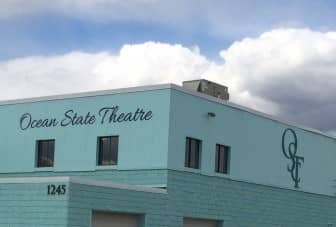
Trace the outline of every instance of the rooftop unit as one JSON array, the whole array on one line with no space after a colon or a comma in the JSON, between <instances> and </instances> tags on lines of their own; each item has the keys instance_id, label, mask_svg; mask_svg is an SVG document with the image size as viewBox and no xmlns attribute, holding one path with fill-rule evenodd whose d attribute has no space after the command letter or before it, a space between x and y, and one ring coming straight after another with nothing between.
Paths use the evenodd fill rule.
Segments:
<instances>
[{"instance_id":1,"label":"rooftop unit","mask_svg":"<svg viewBox=\"0 0 336 227\"><path fill-rule=\"evenodd\" d=\"M184 81L183 83L183 87L189 90L195 91L209 95L223 100L229 100L229 98L228 87L203 79L199 79L201 80L196 80Z\"/></svg>"}]
</instances>

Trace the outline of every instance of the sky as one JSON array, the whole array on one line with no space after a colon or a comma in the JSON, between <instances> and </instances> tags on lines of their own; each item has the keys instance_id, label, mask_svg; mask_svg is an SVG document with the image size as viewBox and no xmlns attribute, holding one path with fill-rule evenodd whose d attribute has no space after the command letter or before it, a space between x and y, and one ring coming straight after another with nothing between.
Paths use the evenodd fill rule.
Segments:
<instances>
[{"instance_id":1,"label":"sky","mask_svg":"<svg viewBox=\"0 0 336 227\"><path fill-rule=\"evenodd\" d=\"M334 0L172 0L57 0L53 1L37 0L0 0L0 100L5 100L59 94L165 83L174 83L180 85L185 80L205 78L229 87L231 101L278 117L285 120L336 135L336 100L336 4Z\"/></svg>"}]
</instances>

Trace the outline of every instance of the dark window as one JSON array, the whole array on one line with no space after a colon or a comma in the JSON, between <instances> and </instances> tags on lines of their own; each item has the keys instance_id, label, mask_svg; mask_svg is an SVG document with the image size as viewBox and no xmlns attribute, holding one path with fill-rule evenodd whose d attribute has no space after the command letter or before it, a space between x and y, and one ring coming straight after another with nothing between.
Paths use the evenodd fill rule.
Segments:
<instances>
[{"instance_id":1,"label":"dark window","mask_svg":"<svg viewBox=\"0 0 336 227\"><path fill-rule=\"evenodd\" d=\"M201 142L200 140L192 138L187 137L186 139L185 156L185 167L199 169L200 156Z\"/></svg>"},{"instance_id":2,"label":"dark window","mask_svg":"<svg viewBox=\"0 0 336 227\"><path fill-rule=\"evenodd\" d=\"M217 144L216 147L216 156L215 171L220 173L224 173L227 174L228 172L228 168L229 162L228 164L229 158L230 148L229 146Z\"/></svg>"},{"instance_id":3,"label":"dark window","mask_svg":"<svg viewBox=\"0 0 336 227\"><path fill-rule=\"evenodd\" d=\"M106 137L99 137L98 139L98 143L99 149L98 147L99 152L98 157L98 165L116 165L118 160L118 143L119 137L117 136L110 136Z\"/></svg>"},{"instance_id":4,"label":"dark window","mask_svg":"<svg viewBox=\"0 0 336 227\"><path fill-rule=\"evenodd\" d=\"M55 144L55 140L38 140L37 143L37 167L53 167L54 163L54 154Z\"/></svg>"}]
</instances>

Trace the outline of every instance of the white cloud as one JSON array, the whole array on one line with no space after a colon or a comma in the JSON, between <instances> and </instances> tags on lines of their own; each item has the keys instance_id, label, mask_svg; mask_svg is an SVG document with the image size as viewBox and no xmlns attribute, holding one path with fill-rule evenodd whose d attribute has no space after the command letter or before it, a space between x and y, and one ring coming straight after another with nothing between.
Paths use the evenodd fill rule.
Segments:
<instances>
[{"instance_id":1,"label":"white cloud","mask_svg":"<svg viewBox=\"0 0 336 227\"><path fill-rule=\"evenodd\" d=\"M263 34L255 39L245 39L239 42L234 43L231 47L221 52L221 56L225 59L224 69L226 74L239 78L240 82L238 87L238 91L248 91L251 97L261 99L277 107L276 114L307 125L320 128L324 130L329 130L333 127L336 128L336 119L332 116L336 111L336 102L333 100L336 95L336 32L329 32L325 33L317 32L307 29L277 29ZM258 105L257 108L269 113L268 106Z\"/></svg>"},{"instance_id":2,"label":"white cloud","mask_svg":"<svg viewBox=\"0 0 336 227\"><path fill-rule=\"evenodd\" d=\"M43 95L100 89L107 89L140 85L173 82L178 83L182 80L187 79L198 78L211 64L205 57L200 55L197 48L191 49L186 48L180 45L176 45L148 42L137 45L124 45L118 54L114 54L107 52L92 54L80 52L74 52L59 56L36 56L0 62L0 75L1 81L0 88L2 92L0 94L0 99L9 99Z\"/></svg>"},{"instance_id":3,"label":"white cloud","mask_svg":"<svg viewBox=\"0 0 336 227\"><path fill-rule=\"evenodd\" d=\"M124 45L118 53L103 52L92 54L77 52L70 53L60 56L51 56L30 57L0 62L0 99L8 99L100 89L106 89L171 82L180 84L184 80L203 78L212 80L229 86L232 101L266 112L278 115L303 124L319 128L326 131L336 131L336 120L333 115L336 111L336 88L336 32L325 33L317 32L307 29L278 29L264 33L256 38L247 38L233 44L227 49L220 52L224 62L216 63L201 55L197 48L192 49L177 45L149 42L136 45Z\"/></svg>"}]
</instances>

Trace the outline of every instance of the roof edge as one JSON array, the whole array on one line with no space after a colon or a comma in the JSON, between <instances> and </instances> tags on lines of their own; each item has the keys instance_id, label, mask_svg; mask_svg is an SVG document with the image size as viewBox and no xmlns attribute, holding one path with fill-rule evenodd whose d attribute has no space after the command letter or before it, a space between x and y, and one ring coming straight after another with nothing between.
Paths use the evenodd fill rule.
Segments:
<instances>
[{"instance_id":1,"label":"roof edge","mask_svg":"<svg viewBox=\"0 0 336 227\"><path fill-rule=\"evenodd\" d=\"M279 123L284 124L291 127L295 127L305 131L309 132L323 136L336 140L336 137L333 136L316 129L308 127L288 121L282 119L273 115L268 114L260 111L255 110L251 108L247 107L234 103L231 102L227 100L223 100L215 97L198 92L192 91L177 85L173 84L171 84L171 88L180 91L184 93L202 98L212 102L218 103L232 108L247 112L257 116L265 118Z\"/></svg>"},{"instance_id":2,"label":"roof edge","mask_svg":"<svg viewBox=\"0 0 336 227\"><path fill-rule=\"evenodd\" d=\"M93 91L89 91L74 93L63 94L46 96L18 99L6 100L0 101L0 106L3 105L10 105L28 103L38 102L45 101L51 101L65 99L78 98L89 97L100 96L116 94L138 92L156 90L167 89L172 88L173 84L168 83L166 84L150 85L144 86L140 86L125 88L120 88L104 90Z\"/></svg>"},{"instance_id":3,"label":"roof edge","mask_svg":"<svg viewBox=\"0 0 336 227\"><path fill-rule=\"evenodd\" d=\"M90 179L79 178L66 176L58 176L56 177L20 177L4 178L0 178L0 184L14 184L35 183L33 184L40 183L48 183L61 182L79 184L92 186L105 187L119 189L138 191L156 193L161 193L165 194L167 191L164 189L155 188L147 186L139 185L134 185L115 183L114 182L102 181Z\"/></svg>"},{"instance_id":4,"label":"roof edge","mask_svg":"<svg viewBox=\"0 0 336 227\"><path fill-rule=\"evenodd\" d=\"M165 84L151 85L131 87L127 88L121 88L105 90L95 91L89 91L85 92L73 93L61 95L54 95L48 96L19 99L8 100L0 101L0 105L10 105L28 103L46 101L52 101L64 99L78 98L100 96L127 93L142 92L147 91L167 89L173 89L187 94L205 99L209 101L217 103L236 109L250 113L257 116L269 119L276 122L284 124L291 127L295 127L303 130L309 132L330 138L336 140L336 137L312 128L304 126L288 121L284 120L272 115L265 113L237 104L224 100L219 99L199 92L192 91L175 84L171 83L167 83Z\"/></svg>"}]
</instances>

